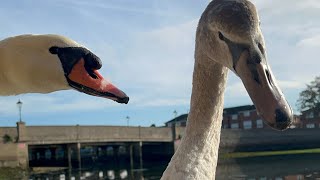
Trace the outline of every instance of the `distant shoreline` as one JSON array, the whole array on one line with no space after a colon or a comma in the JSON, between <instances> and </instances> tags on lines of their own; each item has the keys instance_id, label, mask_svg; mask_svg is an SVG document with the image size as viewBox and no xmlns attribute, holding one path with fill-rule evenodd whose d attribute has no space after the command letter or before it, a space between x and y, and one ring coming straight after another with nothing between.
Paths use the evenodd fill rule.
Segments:
<instances>
[{"instance_id":1,"label":"distant shoreline","mask_svg":"<svg viewBox=\"0 0 320 180\"><path fill-rule=\"evenodd\" d=\"M266 156L285 155L304 154L320 154L320 148L314 148L316 149L311 149L293 150L289 150L273 151L269 151L251 152L240 152L224 153L220 155L220 158L224 159L228 159L233 158L231 159L238 158L257 157Z\"/></svg>"}]
</instances>

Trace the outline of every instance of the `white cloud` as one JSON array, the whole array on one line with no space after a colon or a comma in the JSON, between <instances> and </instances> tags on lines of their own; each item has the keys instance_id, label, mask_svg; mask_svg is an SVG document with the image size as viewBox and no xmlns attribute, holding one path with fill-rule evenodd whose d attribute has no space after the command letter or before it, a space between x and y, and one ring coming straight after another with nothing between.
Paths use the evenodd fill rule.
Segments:
<instances>
[{"instance_id":1,"label":"white cloud","mask_svg":"<svg viewBox=\"0 0 320 180\"><path fill-rule=\"evenodd\" d=\"M232 100L232 98L240 97L244 96L248 96L248 94L243 84L240 79L238 80L237 81L233 83L229 82L227 88L226 86L226 90L225 95L227 99L228 97L228 100Z\"/></svg>"},{"instance_id":2,"label":"white cloud","mask_svg":"<svg viewBox=\"0 0 320 180\"><path fill-rule=\"evenodd\" d=\"M140 107L151 107L168 106L175 106L180 105L178 106L185 105L189 105L190 102L191 101L186 98L175 99L173 98L165 99L163 98L157 99L158 98L147 101L141 103L137 103L137 106Z\"/></svg>"},{"instance_id":3,"label":"white cloud","mask_svg":"<svg viewBox=\"0 0 320 180\"><path fill-rule=\"evenodd\" d=\"M81 14L79 20L87 16L87 20L100 24L99 28L93 27L92 31L107 32L88 38L79 39L100 56L104 63L101 73L110 78L115 84L128 93L131 99L128 107L183 106L188 106L190 98L194 57L194 46L196 26L200 15L187 18L188 11L179 23L168 23L164 26L155 18L151 20L141 19L151 25L146 28L139 23L140 28L127 26L126 18L122 21L106 21L104 16L90 10L73 13L73 16ZM279 85L289 96L290 102L294 102L297 98L297 91L304 88L304 84L310 82L319 72L318 50L320 45L320 10L320 0L287 0L275 1L253 0L258 8L267 45L268 59ZM117 104L104 99L89 97L72 92L63 92L47 95L26 95L15 97L1 98L0 104L5 105L0 107L0 114L17 114L16 102L19 97L25 102L24 111L30 113L38 113L99 110L109 107L117 106ZM77 7L83 10L83 5L89 5L92 9L96 8L123 12L160 16L161 22L172 22L170 18L178 13L174 12L161 11L156 8L152 9L135 7L128 7L116 5L102 5L103 1L94 1L97 3L88 3L84 1L73 1ZM226 90L225 101L226 106L231 106L252 103L240 79L231 74ZM37 27L36 22L30 24L18 23L10 23L17 17L12 15L11 19L1 18L6 25L5 34L0 34L1 38L9 33L29 27ZM115 25L128 28L123 31L128 34L117 34L108 30ZM75 29L64 30L73 36L80 37ZM201 7L208 1L201 1ZM63 23L56 27L62 28ZM127 37L112 37L123 35Z\"/></svg>"},{"instance_id":4,"label":"white cloud","mask_svg":"<svg viewBox=\"0 0 320 180\"><path fill-rule=\"evenodd\" d=\"M278 1L274 2L258 0L256 1L262 21L262 27L267 43L269 62L281 88L286 92L295 91L303 88L314 76L318 75L318 67L319 65L317 52L320 40L320 23L318 20L320 13L318 10L320 2L315 0L305 1ZM186 94L183 96L187 101L191 92L191 80L192 74L195 32L197 19L170 27L163 28L137 36L134 52L129 53L129 57L135 57L133 61L129 62L134 79L135 84L142 84L152 90L149 97L162 97L164 100L170 94ZM241 102L245 104L251 102L244 87L239 79L231 77L226 90L226 103ZM290 102L294 102L298 97L289 93ZM144 93L149 93L145 90Z\"/></svg>"},{"instance_id":5,"label":"white cloud","mask_svg":"<svg viewBox=\"0 0 320 180\"><path fill-rule=\"evenodd\" d=\"M87 1L76 0L72 1L72 0L68 1L60 0L60 4L55 2L55 4L59 4L62 6L66 6L64 5L75 7L82 11L84 10L83 7L89 8L91 10L98 10L111 11L123 13L122 12L136 13L148 15L167 16L174 16L172 15L176 13L174 12L169 13L166 11L157 11L157 6L155 5L154 4L153 8L148 7L144 7L138 3L126 1L128 2L125 2L105 3L104 1L94 0L89 2ZM90 16L91 12L87 11L83 12ZM156 4L156 2L153 3Z\"/></svg>"},{"instance_id":6,"label":"white cloud","mask_svg":"<svg viewBox=\"0 0 320 180\"><path fill-rule=\"evenodd\" d=\"M121 59L121 65L118 63L110 64L115 77L119 78L119 82L123 82L124 87L133 90L131 102L138 105L137 99L143 94L144 100L140 102L145 105L155 106L156 104L164 106L169 98L173 99L171 100L184 98L186 100L178 100L172 104L176 104L185 105L191 93L191 83L193 68L193 64L194 60L193 56L194 50L194 36L197 23L197 20L192 20L185 23L165 27L149 31L137 33L131 42L128 42L127 47L126 56ZM120 58L121 55L117 54L114 56Z\"/></svg>"},{"instance_id":7,"label":"white cloud","mask_svg":"<svg viewBox=\"0 0 320 180\"><path fill-rule=\"evenodd\" d=\"M73 95L74 92L55 92L57 93L45 94L29 94L16 96L12 96L0 99L0 104L3 104L0 108L0 114L5 115L12 115L17 114L18 110L16 104L19 98L23 103L22 108L24 113L29 114L54 113L59 113L77 111L86 112L91 111L95 111L103 109L109 107L115 107L120 105L109 100L99 98L91 97L86 95L78 94Z\"/></svg>"},{"instance_id":8,"label":"white cloud","mask_svg":"<svg viewBox=\"0 0 320 180\"><path fill-rule=\"evenodd\" d=\"M299 88L304 88L305 84L301 83L303 82L295 81L286 81L278 80L279 85L281 88L282 89L294 89L298 88L301 89Z\"/></svg>"},{"instance_id":9,"label":"white cloud","mask_svg":"<svg viewBox=\"0 0 320 180\"><path fill-rule=\"evenodd\" d=\"M320 46L320 35L316 35L312 37L310 37L303 39L297 43L297 47L302 48L319 48ZM320 33L320 30L319 31Z\"/></svg>"}]
</instances>

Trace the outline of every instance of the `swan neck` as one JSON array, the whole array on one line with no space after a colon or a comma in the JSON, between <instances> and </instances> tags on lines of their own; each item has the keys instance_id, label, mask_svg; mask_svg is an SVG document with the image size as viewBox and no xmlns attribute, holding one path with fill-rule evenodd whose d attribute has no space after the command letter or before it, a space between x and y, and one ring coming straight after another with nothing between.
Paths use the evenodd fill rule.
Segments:
<instances>
[{"instance_id":1,"label":"swan neck","mask_svg":"<svg viewBox=\"0 0 320 180\"><path fill-rule=\"evenodd\" d=\"M215 179L215 171L218 159L218 154L223 108L223 100L226 81L228 72L227 68L213 61L196 48L195 57L195 64L193 78L193 86L192 91L190 112L188 117L186 130L179 147L173 157L162 178L163 179L172 179L173 176L176 179Z\"/></svg>"},{"instance_id":2,"label":"swan neck","mask_svg":"<svg viewBox=\"0 0 320 180\"><path fill-rule=\"evenodd\" d=\"M220 131L223 110L224 96L225 86L227 78L227 68L217 63L212 62L205 65L201 63L201 59L198 63L196 60L193 77L193 85L191 98L190 111L187 124L186 131L186 135L189 136L196 134L199 135L206 135L213 130L219 129ZM199 58L204 58L209 59L202 55L197 55L201 57L195 57Z\"/></svg>"}]
</instances>

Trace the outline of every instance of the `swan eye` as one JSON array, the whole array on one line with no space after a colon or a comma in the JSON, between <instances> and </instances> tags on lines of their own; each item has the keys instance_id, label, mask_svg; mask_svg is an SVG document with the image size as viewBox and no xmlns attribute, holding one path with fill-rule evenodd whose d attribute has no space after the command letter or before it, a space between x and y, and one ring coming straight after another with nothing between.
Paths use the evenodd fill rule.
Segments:
<instances>
[{"instance_id":1,"label":"swan eye","mask_svg":"<svg viewBox=\"0 0 320 180\"><path fill-rule=\"evenodd\" d=\"M55 46L53 46L49 48L49 52L52 54L58 54L59 48Z\"/></svg>"},{"instance_id":2,"label":"swan eye","mask_svg":"<svg viewBox=\"0 0 320 180\"><path fill-rule=\"evenodd\" d=\"M221 32L219 30L219 39L223 41L225 40L225 38Z\"/></svg>"}]
</instances>

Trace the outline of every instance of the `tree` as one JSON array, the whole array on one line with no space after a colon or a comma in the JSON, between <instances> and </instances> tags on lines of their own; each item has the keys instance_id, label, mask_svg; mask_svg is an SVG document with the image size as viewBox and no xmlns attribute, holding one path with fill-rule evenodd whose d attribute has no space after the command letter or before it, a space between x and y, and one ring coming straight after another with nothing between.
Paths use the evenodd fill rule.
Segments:
<instances>
[{"instance_id":1,"label":"tree","mask_svg":"<svg viewBox=\"0 0 320 180\"><path fill-rule=\"evenodd\" d=\"M3 139L3 143L8 143L13 142L12 138L10 138L12 137L7 134L6 134L2 137Z\"/></svg>"},{"instance_id":2,"label":"tree","mask_svg":"<svg viewBox=\"0 0 320 180\"><path fill-rule=\"evenodd\" d=\"M315 108L319 109L320 107L320 76L315 77L315 80L311 81L310 84L305 85L307 86L306 89L301 92L300 92L298 101L297 102L298 109L301 111L303 111L311 109L315 109Z\"/></svg>"}]
</instances>

